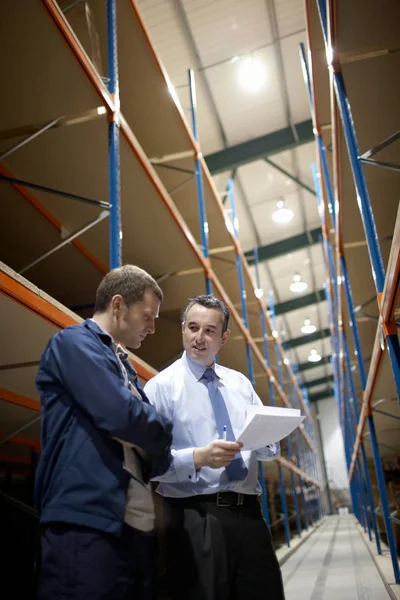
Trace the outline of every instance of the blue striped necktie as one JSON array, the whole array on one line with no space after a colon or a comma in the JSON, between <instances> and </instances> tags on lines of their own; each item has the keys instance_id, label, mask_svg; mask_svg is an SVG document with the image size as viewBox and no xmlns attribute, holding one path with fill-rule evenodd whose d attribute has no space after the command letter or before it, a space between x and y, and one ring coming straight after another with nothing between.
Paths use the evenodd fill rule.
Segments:
<instances>
[{"instance_id":1,"label":"blue striped necktie","mask_svg":"<svg viewBox=\"0 0 400 600\"><path fill-rule=\"evenodd\" d=\"M202 377L206 382L210 397L214 413L219 438L223 440L224 430L226 426L226 440L232 442L236 441L229 416L223 396L217 386L215 371L211 368L207 368ZM230 464L225 467L230 480L235 481L244 480L247 476L248 470L239 451Z\"/></svg>"}]
</instances>

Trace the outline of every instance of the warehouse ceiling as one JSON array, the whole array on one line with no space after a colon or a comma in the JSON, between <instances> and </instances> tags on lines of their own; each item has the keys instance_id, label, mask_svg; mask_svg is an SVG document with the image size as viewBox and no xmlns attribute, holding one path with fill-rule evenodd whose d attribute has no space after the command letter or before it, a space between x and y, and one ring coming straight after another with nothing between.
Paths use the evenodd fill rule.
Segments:
<instances>
[{"instance_id":1,"label":"warehouse ceiling","mask_svg":"<svg viewBox=\"0 0 400 600\"><path fill-rule=\"evenodd\" d=\"M123 261L139 264L159 279L166 295L157 332L137 354L159 370L177 357L181 349L179 320L188 297L205 290L203 272L197 256L186 243L185 236L201 244L196 187L193 175L193 148L187 133L190 126L188 68L193 69L196 81L200 147L213 179L205 173L205 197L213 269L240 314L240 295L235 266L235 251L224 219L231 219L226 193L228 179L233 178L241 245L247 256L252 278L245 276L250 330L261 352L263 348L258 303L254 296L255 277L253 248L259 248L261 285L266 306L271 308L271 290L277 316L277 330L312 399L332 396L331 339L324 289L326 278L319 217L311 166L317 159L310 112L299 56L299 43L307 45L306 10L299 0L196 1L192 0L141 0L138 4L125 0L118 3L119 68L122 112L132 135L121 136L121 180L123 227ZM0 220L1 260L83 318L91 314L94 291L108 264L108 220L101 215L108 200L107 120L98 94L89 83L40 0L19 0L2 8L0 69L7 84L0 113L0 154L51 120L61 119L47 131L0 162L0 188L4 219ZM400 40L393 13L399 10L397 2L386 0L381 11L373 0L348 2L337 1L338 45L343 56L367 55L370 48L394 51L363 60L345 62L344 73L361 148L364 152L399 129L397 104L400 66ZM343 136L341 147L343 241L357 313L365 365L368 370L375 337L378 313L375 288ZM106 18L104 1L72 2L64 0L58 4L94 66L96 76L107 77ZM365 166L385 266L388 261L400 191L399 173ZM328 74L318 18L313 1L311 19L320 126L332 168L332 140ZM223 357L231 366L246 372L247 366L243 330L233 318L231 342ZM394 415L399 417L390 367L386 364L373 401L385 401ZM386 453L399 451L394 419L378 414L378 434L392 435ZM96 224L37 265L32 262L84 227ZM261 364L255 363L256 386L261 396L268 399L268 383ZM294 213L287 224L277 224L272 217L279 201ZM384 151L384 160L399 162L398 142ZM296 273L307 286L300 294L288 289ZM175 170L159 164L161 158L182 152L186 158L170 161ZM344 320L354 368L356 360L346 313ZM7 385L12 377L20 384L21 370L7 371ZM44 190L43 186L69 192L69 199ZM307 318L316 329L312 335L301 332ZM169 195L179 212L178 216L162 199ZM307 360L312 349L322 358L314 364ZM246 81L249 66L259 70L255 78ZM214 201L214 191L220 192L224 210ZM354 370L356 390L361 400L359 378ZM21 180L41 185L35 189L21 184ZM271 337L268 344L272 358L274 347ZM277 376L275 357L271 365Z\"/></svg>"},{"instance_id":2,"label":"warehouse ceiling","mask_svg":"<svg viewBox=\"0 0 400 600\"><path fill-rule=\"evenodd\" d=\"M311 116L299 55L300 42L308 47L305 3L294 0L256 0L240 3L231 0L199 3L194 0L141 0L139 5L143 18L188 120L190 116L187 69L192 68L196 74L200 144L219 191L223 192L230 177L234 179L242 246L251 265L254 246L259 248L261 283L264 293L272 289L275 301L284 308L287 301L299 302L298 310L283 310L276 321L283 340L301 337L305 343L289 352L293 361L306 366L309 353L314 347L324 360L300 372L311 398L320 399L332 396L331 340L322 334L329 327L327 304L324 299L325 265L320 242L321 234L311 164L317 162L316 147L313 140ZM400 39L395 25L399 11L398 3L388 0L381 9L371 0L367 2L336 2L338 49L346 62L344 69L362 151L366 151L399 129L394 86L400 83L398 72ZM366 365L367 371L372 351L378 315L375 289L343 135L341 145L343 185L343 239ZM400 192L399 173L366 166L365 170L370 191L384 263L388 261ZM328 73L316 2L312 1L312 42L314 46L318 97L319 123L327 149L328 161L332 165L332 144ZM281 199L295 214L288 224L276 224L271 217ZM241 86L241 77L250 59L261 67L255 85ZM311 342L301 331L305 319L310 319L322 338ZM308 288L299 295L289 290L294 273L299 273ZM398 141L381 159L396 162L399 156ZM356 366L351 340L351 331L347 330L352 356L352 366ZM370 50L375 52L369 60L351 60L355 56L367 57ZM385 188L385 211L381 204L381 189ZM387 397L395 395L394 385ZM333 230L329 216L326 224ZM374 26L379 17L379 28Z\"/></svg>"},{"instance_id":3,"label":"warehouse ceiling","mask_svg":"<svg viewBox=\"0 0 400 600\"><path fill-rule=\"evenodd\" d=\"M305 15L302 3L296 1L252 0L245 3L229 1L199 3L185 0L143 0L139 5L143 18L188 119L189 95L187 70L193 68L196 78L200 144L219 191L224 192L229 178L233 176L242 247L251 253L253 248L272 244L314 229L320 226L310 164L315 161L315 145L313 141L309 106L299 59L299 44L306 41ZM310 245L307 240L300 247L289 251L283 242L280 257L260 263L261 286L267 299L271 289L276 305L302 296L288 290L296 272L307 285L306 295L323 289L325 276L320 244ZM306 306L278 315L277 326L283 339L299 338L306 318L320 331L328 327L326 302L313 302L311 297ZM327 338L295 347L291 353L294 362L305 363L312 347L323 357L330 355L330 343ZM247 89L240 84L240 75L250 58L260 67L262 83L258 90ZM293 213L293 219L287 224L276 224L271 217L281 199ZM249 141L262 137L262 150L248 148ZM308 371L302 373L305 381L319 377L319 373ZM330 364L326 364L319 368L326 377L332 373Z\"/></svg>"}]
</instances>

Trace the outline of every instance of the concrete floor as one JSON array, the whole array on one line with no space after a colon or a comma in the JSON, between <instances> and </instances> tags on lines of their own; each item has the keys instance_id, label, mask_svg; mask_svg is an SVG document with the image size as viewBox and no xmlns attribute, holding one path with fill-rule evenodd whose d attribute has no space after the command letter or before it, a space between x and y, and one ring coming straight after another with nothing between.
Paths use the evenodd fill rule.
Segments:
<instances>
[{"instance_id":1,"label":"concrete floor","mask_svg":"<svg viewBox=\"0 0 400 600\"><path fill-rule=\"evenodd\" d=\"M327 517L319 528L287 559L282 568L286 596L286 600L387 600L391 598L384 584L372 558L359 532L352 516L340 516Z\"/></svg>"}]
</instances>

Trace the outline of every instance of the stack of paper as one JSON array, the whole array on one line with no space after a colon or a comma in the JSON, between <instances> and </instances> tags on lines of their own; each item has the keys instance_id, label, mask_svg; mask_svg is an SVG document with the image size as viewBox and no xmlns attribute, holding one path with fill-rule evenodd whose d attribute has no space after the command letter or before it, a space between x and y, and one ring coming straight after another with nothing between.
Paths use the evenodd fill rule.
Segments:
<instances>
[{"instance_id":1,"label":"stack of paper","mask_svg":"<svg viewBox=\"0 0 400 600\"><path fill-rule=\"evenodd\" d=\"M256 406L248 406L246 421L242 432L236 441L243 443L243 450L256 450L281 440L286 437L298 427L305 418L298 409L294 409L278 407Z\"/></svg>"}]
</instances>

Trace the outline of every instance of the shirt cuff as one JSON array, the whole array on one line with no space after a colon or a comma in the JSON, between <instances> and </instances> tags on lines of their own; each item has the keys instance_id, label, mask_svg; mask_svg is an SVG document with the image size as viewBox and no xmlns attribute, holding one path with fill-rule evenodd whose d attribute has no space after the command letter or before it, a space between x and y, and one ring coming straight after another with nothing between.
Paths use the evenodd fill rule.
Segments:
<instances>
[{"instance_id":1,"label":"shirt cuff","mask_svg":"<svg viewBox=\"0 0 400 600\"><path fill-rule=\"evenodd\" d=\"M276 458L280 451L280 445L278 441L277 443L273 443L263 448L256 450L256 456L258 460L265 461L272 460Z\"/></svg>"},{"instance_id":2,"label":"shirt cuff","mask_svg":"<svg viewBox=\"0 0 400 600\"><path fill-rule=\"evenodd\" d=\"M173 450L174 463L175 471L177 478L177 482L196 482L198 478L194 462L194 453L195 447L191 448L187 448L179 450Z\"/></svg>"}]
</instances>

